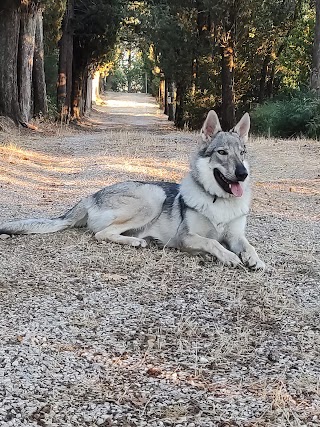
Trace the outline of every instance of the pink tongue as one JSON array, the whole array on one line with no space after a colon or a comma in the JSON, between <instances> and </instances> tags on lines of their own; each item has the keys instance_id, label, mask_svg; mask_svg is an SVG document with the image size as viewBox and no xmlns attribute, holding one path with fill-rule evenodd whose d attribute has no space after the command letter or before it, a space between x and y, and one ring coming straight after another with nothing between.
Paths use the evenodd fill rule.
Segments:
<instances>
[{"instance_id":1,"label":"pink tongue","mask_svg":"<svg viewBox=\"0 0 320 427\"><path fill-rule=\"evenodd\" d=\"M241 197L243 193L243 191L241 185L237 182L235 183L231 183L230 185L230 189L233 195L237 197Z\"/></svg>"}]
</instances>

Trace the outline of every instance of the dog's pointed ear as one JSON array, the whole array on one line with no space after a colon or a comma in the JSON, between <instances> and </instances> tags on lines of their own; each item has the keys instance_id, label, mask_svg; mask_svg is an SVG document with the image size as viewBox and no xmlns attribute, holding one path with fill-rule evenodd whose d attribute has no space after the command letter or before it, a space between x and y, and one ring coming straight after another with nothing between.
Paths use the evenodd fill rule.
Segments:
<instances>
[{"instance_id":1,"label":"dog's pointed ear","mask_svg":"<svg viewBox=\"0 0 320 427\"><path fill-rule=\"evenodd\" d=\"M221 131L221 127L218 116L217 115L214 110L210 110L203 125L200 133L202 138L203 142L210 142L213 136L220 131Z\"/></svg>"},{"instance_id":2,"label":"dog's pointed ear","mask_svg":"<svg viewBox=\"0 0 320 427\"><path fill-rule=\"evenodd\" d=\"M250 128L250 117L248 113L245 113L243 116L234 128L234 130L233 131L237 133L241 139L242 140L245 142L248 140L248 136Z\"/></svg>"}]
</instances>

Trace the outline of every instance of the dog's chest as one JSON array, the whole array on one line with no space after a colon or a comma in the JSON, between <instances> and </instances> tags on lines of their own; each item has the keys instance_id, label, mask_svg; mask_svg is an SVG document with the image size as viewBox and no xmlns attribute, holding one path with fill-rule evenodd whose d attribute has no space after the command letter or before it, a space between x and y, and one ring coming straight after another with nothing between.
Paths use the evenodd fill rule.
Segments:
<instances>
[{"instance_id":1,"label":"dog's chest","mask_svg":"<svg viewBox=\"0 0 320 427\"><path fill-rule=\"evenodd\" d=\"M231 225L237 218L241 218L248 213L249 205L245 200L235 202L235 203L223 199L219 199L212 203L204 203L196 208L188 210L186 219L189 232L198 234L202 236L212 238L221 241L228 232Z\"/></svg>"},{"instance_id":2,"label":"dog's chest","mask_svg":"<svg viewBox=\"0 0 320 427\"><path fill-rule=\"evenodd\" d=\"M210 224L214 227L218 234L223 234L228 227L228 225L238 218L248 214L249 208L249 204L246 199L222 199L218 198L215 202L207 203L204 205L201 213L209 220Z\"/></svg>"}]
</instances>

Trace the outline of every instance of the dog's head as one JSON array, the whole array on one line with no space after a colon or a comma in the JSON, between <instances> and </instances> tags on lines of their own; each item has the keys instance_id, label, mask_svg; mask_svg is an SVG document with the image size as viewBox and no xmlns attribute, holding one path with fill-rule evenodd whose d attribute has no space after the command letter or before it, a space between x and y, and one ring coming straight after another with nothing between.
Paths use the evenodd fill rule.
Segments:
<instances>
[{"instance_id":1,"label":"dog's head","mask_svg":"<svg viewBox=\"0 0 320 427\"><path fill-rule=\"evenodd\" d=\"M245 144L248 139L248 135L250 127L250 118L248 113L245 114L234 128L228 132L223 132L217 115L212 109L208 114L201 130L201 134L202 144L198 154L195 166L196 166L197 177L207 191L220 197L241 197L248 183L249 167L245 159L246 153L246 149Z\"/></svg>"}]
</instances>

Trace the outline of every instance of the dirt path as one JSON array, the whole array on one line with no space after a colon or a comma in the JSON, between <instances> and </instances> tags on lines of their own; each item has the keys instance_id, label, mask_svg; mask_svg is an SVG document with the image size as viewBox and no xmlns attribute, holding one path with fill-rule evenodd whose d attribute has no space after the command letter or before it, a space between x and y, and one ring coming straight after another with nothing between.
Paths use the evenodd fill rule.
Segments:
<instances>
[{"instance_id":1,"label":"dirt path","mask_svg":"<svg viewBox=\"0 0 320 427\"><path fill-rule=\"evenodd\" d=\"M205 260L175 251L148 248L143 250L111 244L97 243L87 231L73 230L51 235L22 236L0 242L0 427L124 426L243 427L318 427L320 408L319 386L320 368L319 300L320 288L319 201L320 143L307 140L284 141L252 138L249 145L254 184L253 204L248 226L248 235L269 267L265 273L251 273L222 267L213 260ZM196 147L196 134L173 131L149 97L116 94L91 117L95 128L104 129L100 132L53 131L51 136L5 135L6 144L0 145L0 220L33 216L50 216L62 214L80 198L110 183L128 179L179 180L187 172L190 153Z\"/></svg>"},{"instance_id":2,"label":"dirt path","mask_svg":"<svg viewBox=\"0 0 320 427\"><path fill-rule=\"evenodd\" d=\"M114 129L117 130L149 131L158 132L173 130L172 122L168 122L168 118L160 111L159 107L154 98L149 95L139 93L135 94L120 93L114 92L108 92L101 98L102 102L95 106L94 110L91 116L90 122L101 129L106 130Z\"/></svg>"}]
</instances>

